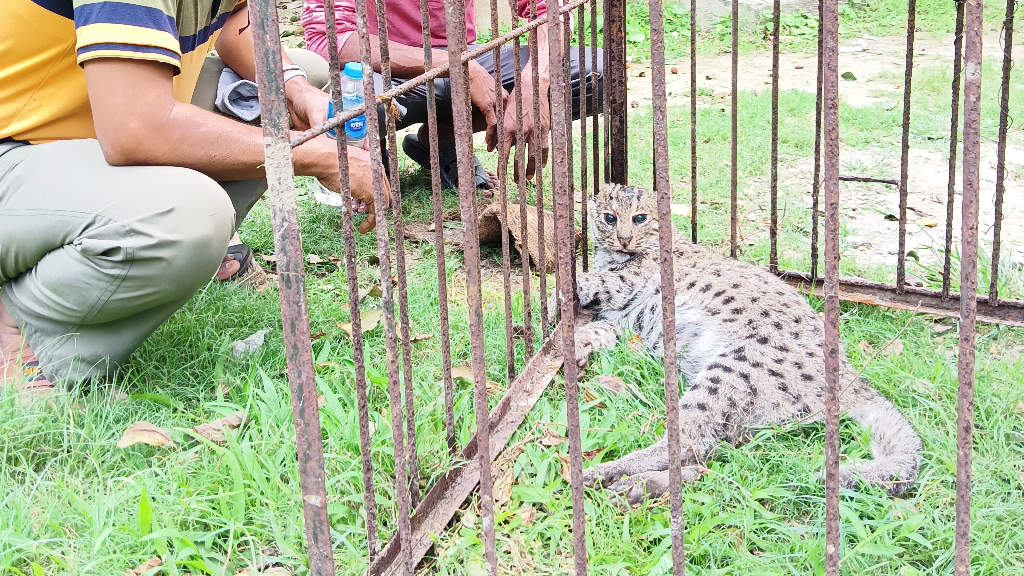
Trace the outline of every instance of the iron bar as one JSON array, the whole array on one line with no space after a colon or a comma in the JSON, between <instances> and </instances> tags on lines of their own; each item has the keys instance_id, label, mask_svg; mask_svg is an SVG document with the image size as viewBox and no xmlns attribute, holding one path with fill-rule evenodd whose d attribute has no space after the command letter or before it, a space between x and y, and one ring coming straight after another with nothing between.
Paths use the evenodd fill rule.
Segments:
<instances>
[{"instance_id":1,"label":"iron bar","mask_svg":"<svg viewBox=\"0 0 1024 576\"><path fill-rule=\"evenodd\" d=\"M464 252L467 286L467 309L470 331L471 360L474 386L474 400L476 427L477 454L480 470L480 496L482 535L487 574L493 576L497 575L497 562L495 544L494 507L490 461L490 430L484 344L481 281L480 248L475 201L476 195L473 154L473 134L468 77L465 61L461 60L466 47L465 5L463 0L445 0L446 27L449 51L453 59L464 64L450 69L452 112L456 139L460 206L464 235ZM403 540L402 547L406 551L409 545Z\"/></svg>"},{"instance_id":2,"label":"iron bar","mask_svg":"<svg viewBox=\"0 0 1024 576\"><path fill-rule=\"evenodd\" d=\"M731 107L730 111L731 119L730 160L730 257L736 258L738 253L737 245L738 235L738 118L737 114L738 102L738 46L739 32L738 23L739 15L738 0L732 0L731 5L732 46L731 51Z\"/></svg>"},{"instance_id":3,"label":"iron bar","mask_svg":"<svg viewBox=\"0 0 1024 576\"><path fill-rule=\"evenodd\" d=\"M310 570L314 576L334 576L332 543L328 518L322 435L320 425L304 278L304 257L298 223L291 150L288 144L289 115L284 97L282 53L276 40L279 36L276 4L268 0L255 0L250 8L250 16L256 38L274 38L275 42L254 42L256 69L263 72L257 75L264 138L266 178L270 189L271 211L275 249L278 259L279 288L283 335L295 433L303 514Z\"/></svg>"},{"instance_id":4,"label":"iron bar","mask_svg":"<svg viewBox=\"0 0 1024 576\"><path fill-rule=\"evenodd\" d=\"M567 214L571 227L571 237L575 238L575 182L574 177L575 171L573 158L575 150L572 134L573 114L573 108L571 82L571 39L572 35L571 12L563 17L562 28L563 45L562 50L563 81L566 85L562 91L564 96L563 100L565 108L565 156L567 165L566 182L569 198L569 208ZM571 242L571 276L573 293L575 294L577 256L575 248L575 242ZM581 56L579 67L579 73L582 78L586 58ZM579 100L583 101L582 93Z\"/></svg>"},{"instance_id":5,"label":"iron bar","mask_svg":"<svg viewBox=\"0 0 1024 576\"><path fill-rule=\"evenodd\" d=\"M698 98L696 49L697 29L696 24L697 0L690 0L690 152L691 198L690 208L691 212L691 242L696 244L698 239L697 228L697 206L698 202L697 181L697 104Z\"/></svg>"},{"instance_id":6,"label":"iron bar","mask_svg":"<svg viewBox=\"0 0 1024 576\"><path fill-rule=\"evenodd\" d=\"M391 199L395 230L395 261L398 289L399 317L399 338L402 348L402 380L405 391L405 453L409 479L410 504L413 509L419 503L419 473L416 440L415 401L408 299L403 219L397 149L396 124L393 107L387 106L385 110L385 124L389 166L393 167L390 172ZM391 74L385 2L375 2L378 24L382 83L384 91L391 90L393 82Z\"/></svg>"},{"instance_id":7,"label":"iron bar","mask_svg":"<svg viewBox=\"0 0 1024 576\"><path fill-rule=\"evenodd\" d=\"M996 181L994 205L993 243L991 259L991 268L989 292L989 302L993 305L998 305L999 258L1001 254L1001 228L1003 216L1003 204L1005 188L1005 168L1009 106L1010 74L1012 67L1012 52L1015 0L1007 0L1005 17L1003 27L1003 57L1000 96L1000 109L996 169Z\"/></svg>"},{"instance_id":8,"label":"iron bar","mask_svg":"<svg viewBox=\"0 0 1024 576\"><path fill-rule=\"evenodd\" d=\"M409 482L406 468L404 419L395 320L394 287L392 282L387 214L388 207L384 201L385 176L382 163L372 168L377 250L380 274L385 335L388 389L395 469L396 512L399 537L407 549L411 531ZM366 0L356 0L357 29L363 72L364 100L373 103L375 91ZM380 138L376 130L379 125L377 106L367 106L366 113L367 127L372 127L368 132L371 158L379 163L382 158ZM403 555L402 572L405 576L412 576L414 569L407 555ZM393 168L397 173L397 165Z\"/></svg>"},{"instance_id":9,"label":"iron bar","mask_svg":"<svg viewBox=\"0 0 1024 576\"><path fill-rule=\"evenodd\" d=\"M526 173L526 146L518 144L525 141L524 128L522 121L517 123L514 174L517 180L518 198L520 210L521 230L521 238L528 238L528 220L527 195L528 191ZM534 335L532 321L531 269L529 250L522 250L521 263L522 269L523 313L523 330L524 354L528 358L533 356ZM521 58L517 55L521 53L520 37L516 36L513 40L514 55L513 64L515 86L514 93L517 118L523 118L522 85L522 69ZM513 0L512 12L518 19L518 12Z\"/></svg>"},{"instance_id":10,"label":"iron bar","mask_svg":"<svg viewBox=\"0 0 1024 576\"><path fill-rule=\"evenodd\" d=\"M824 21L823 0L818 0L818 13L819 17L818 30L816 99L815 114L814 161L812 188L811 226L811 242L810 246L811 270L810 275L813 281L817 281L819 254L818 246L819 234L819 203L820 197L821 151L823 99L823 77L824 73L823 58Z\"/></svg>"},{"instance_id":11,"label":"iron bar","mask_svg":"<svg viewBox=\"0 0 1024 576\"><path fill-rule=\"evenodd\" d=\"M682 461L682 446L679 407L679 379L677 366L675 284L672 226L660 226L659 233L663 348L664 382L666 409L666 433L668 444L671 546L674 574L680 576L685 575L685 564ZM658 219L662 222L671 222L672 195L669 172L669 151L665 56L665 35L662 0L650 0L649 9L651 29L652 107L654 185L658 200Z\"/></svg>"},{"instance_id":12,"label":"iron bar","mask_svg":"<svg viewBox=\"0 0 1024 576\"><path fill-rule=\"evenodd\" d=\"M536 196L535 206L537 218L537 247L539 264L539 313L541 338L547 338L549 331L549 312L547 308L547 287L548 263L545 242L545 231L543 171L544 158L542 140L546 140L547 135L543 134L541 117L539 64L538 31L534 29L528 37L529 52L530 56L533 97L533 142L530 147L535 167L534 180ZM532 0L530 6L531 19L538 19L537 0ZM554 31L548 22L547 31L547 42L551 44ZM549 61L549 74L558 61ZM551 93L546 93L545 101L550 106ZM549 129L553 132L555 127L549 115Z\"/></svg>"},{"instance_id":13,"label":"iron bar","mask_svg":"<svg viewBox=\"0 0 1024 576\"><path fill-rule=\"evenodd\" d=\"M770 227L769 231L770 239L769 269L773 272L778 271L778 142L779 130L778 119L779 97L779 54L780 32L780 0L774 0L773 5L772 62L772 72L771 131L770 156Z\"/></svg>"},{"instance_id":14,"label":"iron bar","mask_svg":"<svg viewBox=\"0 0 1024 576\"><path fill-rule=\"evenodd\" d=\"M590 100L588 109L593 111L592 118L592 159L593 173L592 184L594 197L598 194L602 181L600 177L601 157L598 105L598 89L597 66L598 59L597 38L597 0L593 0L590 4L591 61L590 68L590 84L593 92L587 92L587 96ZM589 238L587 232L588 220L585 215L584 220L583 237L584 271L589 270ZM588 206L589 202L584 193L584 206ZM607 76L607 70L605 67L602 83ZM608 100L604 97L602 105ZM586 120L581 117L581 122Z\"/></svg>"},{"instance_id":15,"label":"iron bar","mask_svg":"<svg viewBox=\"0 0 1024 576\"><path fill-rule=\"evenodd\" d=\"M551 106L552 187L556 249L557 292L560 305L560 319L563 326L575 327L575 287L573 282L574 248L573 200L570 183L572 172L568 162L570 152L571 124L567 124L565 116L571 114L571 107ZM561 332L567 413L567 432L570 461L570 477L572 508L572 533L575 576L587 576L587 555L585 535L585 520L578 379L575 349L575 330L565 329ZM548 11L548 46L550 66L551 96L554 102L566 102L565 94L570 88L568 79L564 77L563 46L560 35L566 31L558 22L557 12Z\"/></svg>"},{"instance_id":16,"label":"iron bar","mask_svg":"<svg viewBox=\"0 0 1024 576\"><path fill-rule=\"evenodd\" d=\"M970 546L972 465L975 349L978 277L977 272L978 243L980 147L980 100L982 73L983 0L967 0L965 9L964 68L963 192L961 222L961 300L958 364L957 447L954 560L954 573L958 576L968 576L970 569Z\"/></svg>"},{"instance_id":17,"label":"iron bar","mask_svg":"<svg viewBox=\"0 0 1024 576\"><path fill-rule=\"evenodd\" d=\"M604 71L605 102L607 106L605 111L606 133L605 181L626 184L628 179L627 150L628 133L627 126L627 92L625 22L626 0L604 0L603 13L605 66Z\"/></svg>"},{"instance_id":18,"label":"iron bar","mask_svg":"<svg viewBox=\"0 0 1024 576\"><path fill-rule=\"evenodd\" d=\"M507 163L499 160L497 168L499 212L501 235L502 269L504 304L506 344L506 372L509 384L515 379L515 350L513 336L512 298L510 274L510 256L507 195ZM504 115L505 117L503 77L500 48L495 46L492 53L494 64L494 88L496 97L497 137L497 151L505 151ZM499 35L498 0L490 0L491 28L492 37ZM519 53L514 53L515 58L519 58Z\"/></svg>"},{"instance_id":19,"label":"iron bar","mask_svg":"<svg viewBox=\"0 0 1024 576\"><path fill-rule=\"evenodd\" d=\"M364 113L371 103L378 105L389 102L395 98L448 73L451 65L449 61L409 80L368 100L364 104L336 115L332 118L295 136L290 142L293 148L319 135L327 133L355 117ZM507 43L511 39L526 34L545 23L545 18L534 18L528 23L486 43L463 52L461 58L463 64ZM564 14L592 0L575 0L560 7L559 13Z\"/></svg>"},{"instance_id":20,"label":"iron bar","mask_svg":"<svg viewBox=\"0 0 1024 576\"><path fill-rule=\"evenodd\" d=\"M954 47L950 126L950 143L948 163L947 195L946 200L946 222L944 243L942 297L949 298L950 293L952 249L957 150L958 143L960 98L964 19L964 0L956 0L956 17Z\"/></svg>"},{"instance_id":21,"label":"iron bar","mask_svg":"<svg viewBox=\"0 0 1024 576\"><path fill-rule=\"evenodd\" d=\"M896 284L899 291L903 290L905 283L906 235L907 219L908 179L910 136L911 90L913 71L913 55L916 22L916 0L908 0L907 37L907 44L905 64L904 92L902 130L901 157L901 168L899 188L899 223L897 261L897 275Z\"/></svg>"},{"instance_id":22,"label":"iron bar","mask_svg":"<svg viewBox=\"0 0 1024 576\"><path fill-rule=\"evenodd\" d=\"M438 287L442 361L442 378L445 412L444 418L448 450L451 457L459 453L454 420L454 387L452 377L451 345L447 285L447 270L444 244L443 205L440 178L437 119L435 87L433 81L427 81L425 85L427 92L426 104L427 108L433 215L436 242L435 246ZM432 68L432 45L430 31L430 13L429 0L420 0L424 55L424 68L428 73Z\"/></svg>"},{"instance_id":23,"label":"iron bar","mask_svg":"<svg viewBox=\"0 0 1024 576\"><path fill-rule=\"evenodd\" d=\"M588 178L589 168L587 150L587 127L588 111L592 109L588 102L591 76L586 70L586 62L585 7L580 7L579 12L579 17L577 34L579 41L578 53L579 57L579 72L580 92L579 97L580 117L580 174L582 265L584 271L589 270L588 208L588 197L589 193ZM592 73L596 65L596 57L591 62L590 68ZM596 166L597 157L595 153L594 164ZM595 1L591 6L597 6ZM596 92L596 82L594 86Z\"/></svg>"},{"instance_id":24,"label":"iron bar","mask_svg":"<svg viewBox=\"0 0 1024 576\"><path fill-rule=\"evenodd\" d=\"M353 362L359 426L360 449L367 534L368 556L371 563L379 552L376 500L374 494L373 471L364 346L361 323L359 298L352 296L359 293L359 282L356 261L352 199L348 174L347 141L342 130L338 132L337 143L340 180L340 190L342 198L342 226L344 243L346 275L348 284L349 308L352 330ZM336 22L334 18L326 18L331 84L331 94L335 110L343 110L340 72L341 68L337 43ZM325 14L334 14L334 0L325 0Z\"/></svg>"},{"instance_id":25,"label":"iron bar","mask_svg":"<svg viewBox=\"0 0 1024 576\"><path fill-rule=\"evenodd\" d=\"M824 157L822 182L825 198L825 277L823 286L825 295L825 314L823 347L826 379L825 410L826 443L825 450L825 503L826 511L825 556L826 575L839 576L839 457L840 453L839 432L839 384L838 379L840 363L839 320L839 176L838 85L838 0L823 0L822 62L824 66L823 81L823 139Z\"/></svg>"},{"instance_id":26,"label":"iron bar","mask_svg":"<svg viewBox=\"0 0 1024 576\"><path fill-rule=\"evenodd\" d=\"M940 290L936 290L907 286L902 294L897 293L895 285L869 281L852 277L841 277L839 281L839 301L910 311L942 317L958 318L960 314L959 293L954 292L945 297ZM992 306L987 297L979 296L977 302L977 321L987 323L1018 327L1024 327L1024 301L1001 300L998 306ZM781 271L777 274L790 284L810 293L809 286L814 286L813 295L822 296L823 283L821 277L813 280L810 275L802 272Z\"/></svg>"}]
</instances>

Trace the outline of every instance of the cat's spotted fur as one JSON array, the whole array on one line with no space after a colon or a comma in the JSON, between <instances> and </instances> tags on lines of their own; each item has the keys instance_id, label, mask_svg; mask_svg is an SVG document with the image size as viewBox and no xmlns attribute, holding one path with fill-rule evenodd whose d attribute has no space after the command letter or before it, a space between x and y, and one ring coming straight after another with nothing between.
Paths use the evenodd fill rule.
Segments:
<instances>
[{"instance_id":1,"label":"cat's spotted fur","mask_svg":"<svg viewBox=\"0 0 1024 576\"><path fill-rule=\"evenodd\" d=\"M718 441L735 443L746 430L774 425L822 421L824 402L823 320L795 290L764 269L715 254L680 237L673 227L679 369L690 385L679 402L684 474L690 481L700 476L701 463ZM605 186L590 203L591 226L595 247L594 265L589 272L579 272L577 293L581 307L596 313L595 321L577 333L578 358L581 365L594 349L612 346L623 329L637 333L651 353L660 356L663 352L658 229L656 196L639 187ZM854 488L859 479L885 488L891 496L902 495L917 480L922 442L903 415L854 371L843 355L840 370L840 410L871 430L872 459L841 468L841 485ZM654 445L586 470L584 479L590 486L603 485L621 493L633 504L646 496L658 497L668 489L668 451L666 437Z\"/></svg>"}]
</instances>

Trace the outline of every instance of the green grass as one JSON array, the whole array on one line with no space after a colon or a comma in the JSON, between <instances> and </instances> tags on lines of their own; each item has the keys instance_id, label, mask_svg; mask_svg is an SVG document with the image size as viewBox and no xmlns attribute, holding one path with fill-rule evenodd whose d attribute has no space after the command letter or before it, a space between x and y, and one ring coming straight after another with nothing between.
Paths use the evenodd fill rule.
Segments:
<instances>
[{"instance_id":1,"label":"green grass","mask_svg":"<svg viewBox=\"0 0 1024 576\"><path fill-rule=\"evenodd\" d=\"M83 387L28 406L6 389L0 395L0 575L117 574L156 554L164 557L166 574L231 574L260 561L262 549L276 546L283 562L305 574L300 495L277 296L211 283L146 342L115 381L130 397L121 400L109 387ZM906 500L892 500L877 490L841 494L844 572L855 574L950 574L952 567L956 386L956 329L936 337L931 317L844 304L842 337L854 365L907 415L926 443L921 482ZM823 492L815 477L823 463L823 428L815 426L788 431L766 429L738 448L722 446L715 452L708 477L685 487L687 569L693 574L818 574L823 544ZM360 574L366 567L365 521L350 342L337 324L349 321L345 275L326 256L343 254L340 216L302 195L299 204L304 248L326 262L306 267L311 330L327 334L313 344L320 392L332 537L340 574ZM979 332L975 424L972 574L1024 574L1024 464L1024 360L1010 361L1010 352L1024 345L1023 331L982 325ZM498 552L503 573L565 574L570 564L571 493L559 473L564 444L548 448L530 440L516 460L511 498L497 507ZM664 431L661 364L622 345L594 357L582 384L601 399L582 403L583 448L605 461L654 442ZM412 332L436 335L412 347L422 488L454 463L445 450L435 253L432 245L409 245L409 301ZM670 574L668 506L650 502L624 515L601 492L587 492L587 544L592 574ZM744 93L740 97L739 173L744 260L766 262L767 232L757 227L767 215L768 124L769 96ZM729 116L709 99L699 113L699 230L702 243L724 252L728 220ZM375 490L384 539L395 531L393 473L383 329L366 334ZM481 574L482 554L475 497L449 530L438 535L428 574ZM927 67L915 76L914 146L942 149L949 72ZM900 114L880 106L841 109L841 136L846 147L898 151ZM780 204L787 214L780 229L780 264L790 269L808 269L810 214L800 201L810 176L780 185ZM781 93L780 157L784 168L807 160L813 149L812 96L798 92ZM507 386L501 287L491 281L483 289L488 379ZM448 254L453 364L467 363L470 356L461 254ZM689 203L688 109L670 109L670 169L677 202ZM558 377L515 435L512 445L566 423L564 387ZM630 119L630 179L650 185L650 114L633 109ZM187 429L242 408L252 419L222 447L198 442ZM171 430L175 447L115 447L125 427L142 419ZM427 218L430 195L426 179L403 159L403 197L406 218ZM266 200L260 201L240 233L258 254L274 252ZM457 381L456 420L460 443L469 440L473 424L471 389ZM995 75L987 62L983 98L983 138L995 138ZM379 269L366 261L376 250L373 235L357 237L361 286L380 283ZM269 328L268 345L251 357L236 360L227 353L229 343ZM843 421L843 457L857 459L870 456L863 429ZM892 270L862 266L844 255L841 272L887 281ZM616 374L637 389L616 397L595 384L600 374ZM902 355L869 357L856 344L867 341L877 350L894 337L906 344ZM1005 294L1024 295L1022 272L1004 269ZM522 295L513 291L516 321L521 323ZM529 526L519 513L530 506L538 513ZM494 261L501 253L488 247L483 256ZM370 297L362 308L380 307L380 300ZM1010 116L1024 117L1017 103ZM311 182L298 178L303 193ZM492 167L495 157L479 154ZM524 359L518 343L517 367Z\"/></svg>"}]
</instances>

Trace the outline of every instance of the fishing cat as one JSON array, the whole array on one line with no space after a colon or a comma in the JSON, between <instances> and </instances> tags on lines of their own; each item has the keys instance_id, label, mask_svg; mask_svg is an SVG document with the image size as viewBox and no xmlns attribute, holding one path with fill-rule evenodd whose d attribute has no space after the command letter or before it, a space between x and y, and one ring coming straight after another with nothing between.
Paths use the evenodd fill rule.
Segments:
<instances>
[{"instance_id":1,"label":"fishing cat","mask_svg":"<svg viewBox=\"0 0 1024 576\"><path fill-rule=\"evenodd\" d=\"M657 221L657 196L635 186L607 185L591 200L589 211L595 250L592 270L578 273L577 295L581 308L595 313L595 321L577 330L577 362L584 365L594 349L612 347L624 329L637 334L651 354L662 356L662 307L659 256L659 225L673 226L677 349L680 373L690 384L679 402L684 477L691 481L699 478L703 460L718 442L736 443L747 430L775 425L818 422L824 418L825 370L822 348L824 321L798 292L764 269L719 255L683 239L672 224ZM841 486L854 489L860 479L886 489L890 496L902 496L917 480L922 442L904 415L857 374L843 354L840 360L840 410L870 429L870 443L874 458L840 468ZM591 487L604 486L624 496L631 505L646 497L659 497L669 489L667 435L652 446L585 470L584 482Z\"/></svg>"}]
</instances>

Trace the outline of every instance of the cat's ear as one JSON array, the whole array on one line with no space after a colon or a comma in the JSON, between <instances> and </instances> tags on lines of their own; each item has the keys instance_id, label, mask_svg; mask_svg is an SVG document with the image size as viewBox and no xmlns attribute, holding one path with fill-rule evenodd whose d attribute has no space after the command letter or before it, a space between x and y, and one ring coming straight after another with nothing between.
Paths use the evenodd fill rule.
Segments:
<instances>
[{"instance_id":1,"label":"cat's ear","mask_svg":"<svg viewBox=\"0 0 1024 576\"><path fill-rule=\"evenodd\" d=\"M599 190L597 199L606 201L611 199L614 195L619 185L614 183L602 183Z\"/></svg>"}]
</instances>

